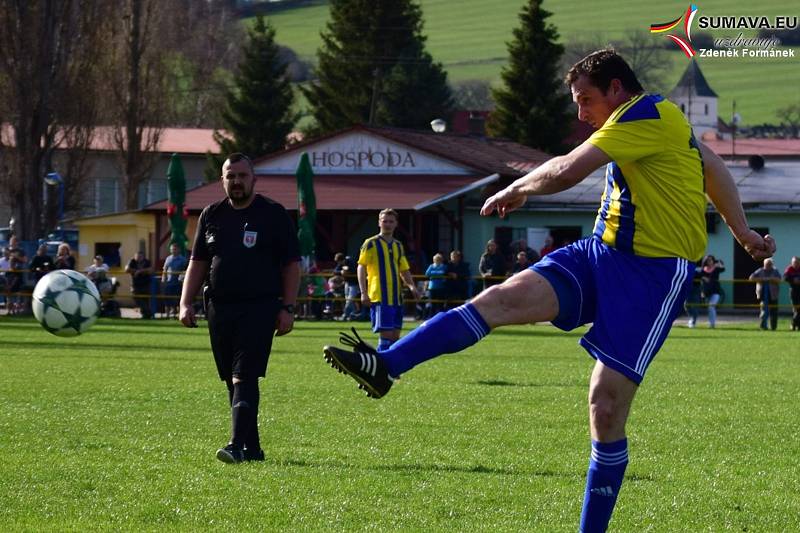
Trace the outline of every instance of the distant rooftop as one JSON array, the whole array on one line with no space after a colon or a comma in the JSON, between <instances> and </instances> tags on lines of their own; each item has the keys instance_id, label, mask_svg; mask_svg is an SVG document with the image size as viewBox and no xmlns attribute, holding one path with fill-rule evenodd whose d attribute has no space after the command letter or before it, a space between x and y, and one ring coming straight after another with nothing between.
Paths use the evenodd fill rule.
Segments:
<instances>
[{"instance_id":1,"label":"distant rooftop","mask_svg":"<svg viewBox=\"0 0 800 533\"><path fill-rule=\"evenodd\" d=\"M743 157L753 155L768 156L773 158L792 159L800 160L800 139L771 139L749 138L736 138L734 142L729 139L724 140L712 139L703 139L703 142L716 153L722 157L739 156Z\"/></svg>"},{"instance_id":2,"label":"distant rooftop","mask_svg":"<svg viewBox=\"0 0 800 533\"><path fill-rule=\"evenodd\" d=\"M220 149L213 138L214 129L183 128L166 128L162 131L157 151L164 153L203 154L209 151L215 153ZM89 149L97 151L115 151L113 140L114 127L106 126L97 126ZM3 145L10 146L14 145L13 127L5 122L0 129L0 141ZM58 147L64 147L63 141Z\"/></svg>"}]
</instances>

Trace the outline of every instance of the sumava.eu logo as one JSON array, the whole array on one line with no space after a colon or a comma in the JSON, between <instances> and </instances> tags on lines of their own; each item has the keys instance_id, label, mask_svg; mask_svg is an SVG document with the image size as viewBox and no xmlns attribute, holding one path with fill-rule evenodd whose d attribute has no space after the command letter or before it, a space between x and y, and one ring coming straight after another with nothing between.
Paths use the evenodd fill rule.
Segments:
<instances>
[{"instance_id":1,"label":"sumava.eu logo","mask_svg":"<svg viewBox=\"0 0 800 533\"><path fill-rule=\"evenodd\" d=\"M683 14L674 20L669 22L652 24L650 26L650 33L661 33L675 42L689 59L693 58L697 54L692 46L691 37L691 26L694 19L698 11L697 5L691 4ZM683 22L683 31L685 38L674 34L680 31L679 25Z\"/></svg>"}]
</instances>

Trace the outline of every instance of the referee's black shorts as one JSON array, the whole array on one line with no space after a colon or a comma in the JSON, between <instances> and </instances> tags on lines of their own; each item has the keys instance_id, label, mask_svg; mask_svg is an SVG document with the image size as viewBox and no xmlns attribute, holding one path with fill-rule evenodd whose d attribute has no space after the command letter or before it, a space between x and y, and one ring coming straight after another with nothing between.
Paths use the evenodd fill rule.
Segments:
<instances>
[{"instance_id":1,"label":"referee's black shorts","mask_svg":"<svg viewBox=\"0 0 800 533\"><path fill-rule=\"evenodd\" d=\"M275 329L277 315L280 309L280 302L276 299L247 301L227 303L214 302L211 298L208 307L207 314L212 350L220 379L226 381L234 377L244 380L257 378L265 375Z\"/></svg>"}]
</instances>

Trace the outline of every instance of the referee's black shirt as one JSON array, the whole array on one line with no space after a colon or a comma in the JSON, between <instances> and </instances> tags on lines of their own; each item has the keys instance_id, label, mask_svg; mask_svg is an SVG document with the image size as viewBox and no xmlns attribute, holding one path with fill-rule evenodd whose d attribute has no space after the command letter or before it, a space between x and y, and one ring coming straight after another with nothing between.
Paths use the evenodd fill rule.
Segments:
<instances>
[{"instance_id":1,"label":"referee's black shirt","mask_svg":"<svg viewBox=\"0 0 800 533\"><path fill-rule=\"evenodd\" d=\"M200 215L191 256L192 260L210 261L209 284L211 299L223 303L247 300L277 298L282 295L282 269L286 264L300 260L298 239L292 222L283 206L257 193L251 204L245 209L233 209L227 198L206 207Z\"/></svg>"}]
</instances>

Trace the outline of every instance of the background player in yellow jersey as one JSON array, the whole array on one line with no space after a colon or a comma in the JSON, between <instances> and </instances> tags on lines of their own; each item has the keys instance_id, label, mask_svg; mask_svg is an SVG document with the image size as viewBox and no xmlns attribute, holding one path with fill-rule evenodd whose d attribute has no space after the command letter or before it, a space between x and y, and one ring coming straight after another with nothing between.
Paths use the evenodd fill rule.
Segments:
<instances>
[{"instance_id":1,"label":"background player in yellow jersey","mask_svg":"<svg viewBox=\"0 0 800 533\"><path fill-rule=\"evenodd\" d=\"M501 217L525 204L529 195L555 193L572 187L602 165L606 165L606 185L592 236L550 253L538 263L478 295L473 301L444 313L440 313L380 354L361 340L342 336L353 348L352 352L326 345L325 358L356 380L373 398L385 395L398 375L431 358L467 348L499 326L549 321L562 330L570 330L585 324L593 324L579 343L596 360L589 385L589 418L591 448L580 527L585 533L606 530L628 465L628 445L625 428L631 404L646 371L666 337L692 283L692 272L706 245L705 223L706 195L712 201L739 243L757 260L774 255L775 241L750 230L733 180L722 160L694 138L690 125L675 105L658 95L646 94L628 64L612 50L600 50L577 62L565 78L578 109L578 118L599 129L585 142L564 156L554 157L485 201L481 214L490 216L496 209Z\"/></svg>"},{"instance_id":2,"label":"background player in yellow jersey","mask_svg":"<svg viewBox=\"0 0 800 533\"><path fill-rule=\"evenodd\" d=\"M401 281L408 287L415 299L419 301L419 294L409 270L409 265L402 244L393 237L398 223L398 213L392 209L384 209L379 213L378 220L380 233L365 240L360 250L357 273L361 294L362 305L369 307L373 331L379 334L378 351L386 350L399 338L402 327L403 313L402 290Z\"/></svg>"}]
</instances>

